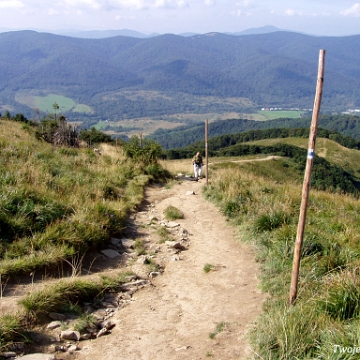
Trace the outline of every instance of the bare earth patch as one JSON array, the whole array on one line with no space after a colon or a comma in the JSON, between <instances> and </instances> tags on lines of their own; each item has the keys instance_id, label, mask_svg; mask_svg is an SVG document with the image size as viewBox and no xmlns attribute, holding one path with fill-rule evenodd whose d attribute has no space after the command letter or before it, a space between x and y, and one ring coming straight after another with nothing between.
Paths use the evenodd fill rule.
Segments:
<instances>
[{"instance_id":1,"label":"bare earth patch","mask_svg":"<svg viewBox=\"0 0 360 360\"><path fill-rule=\"evenodd\" d=\"M93 340L81 341L78 345L80 349L70 358L79 360L122 359L130 360L199 359L245 359L251 357L252 352L246 335L256 318L260 313L265 296L257 287L258 264L254 261L254 255L250 246L236 241L234 237L234 228L230 227L222 215L213 205L202 198L201 188L205 180L198 182L185 181L177 184L169 190L155 186L148 188L146 196L147 210L139 212L134 219L141 232L141 237L146 240L147 253L153 253L153 260L163 268L162 274L151 279L152 285L144 288L135 293L130 304L116 311L112 319L116 325L110 334ZM153 227L160 225L149 226L149 218L154 217L160 222L163 211L169 205L176 207L184 214L184 218L176 221L187 234L188 248L176 254L171 253L166 243L160 243ZM131 265L134 272L141 274L141 267L137 261ZM213 265L209 272L203 271L206 264ZM189 195L192 190L195 194Z\"/></svg>"}]
</instances>

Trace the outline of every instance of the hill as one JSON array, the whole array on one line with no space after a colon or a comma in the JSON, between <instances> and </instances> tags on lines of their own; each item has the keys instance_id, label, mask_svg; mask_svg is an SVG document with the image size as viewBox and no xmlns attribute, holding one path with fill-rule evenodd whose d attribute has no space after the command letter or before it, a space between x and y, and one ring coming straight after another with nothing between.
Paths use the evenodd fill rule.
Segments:
<instances>
[{"instance_id":1,"label":"hill","mask_svg":"<svg viewBox=\"0 0 360 360\"><path fill-rule=\"evenodd\" d=\"M263 122L240 119L232 119L220 121L210 122L208 128L208 135L210 139L218 136L246 132L253 130L277 129L304 128L309 128L311 123L311 118L291 119L279 119ZM147 137L159 143L165 149L181 148L203 140L205 136L204 123L199 123L191 125L184 126L169 130L159 129L152 134ZM345 136L349 136L353 139L360 139L360 119L358 116L344 115L321 115L319 118L319 127L337 132ZM348 142L352 141L349 138Z\"/></svg>"},{"instance_id":2,"label":"hill","mask_svg":"<svg viewBox=\"0 0 360 360\"><path fill-rule=\"evenodd\" d=\"M30 31L0 33L0 64L2 71L0 82L0 109L21 112L29 117L34 116L34 109L39 109L41 113L47 113L38 105L41 99L51 94L68 98L71 104L62 105L61 110L68 118L86 121L89 125L102 119L119 120L146 116L156 118L169 114L203 113L221 111L243 112L247 109L268 106L312 108L317 72L318 53L321 48L326 50L326 71L322 106L324 111L341 110L360 106L360 97L358 90L360 83L360 36L336 37L317 37L282 31L263 34L237 36L215 33L187 37L172 35L164 35L147 38L138 38L119 36L102 39L82 39Z\"/></svg>"},{"instance_id":3,"label":"hill","mask_svg":"<svg viewBox=\"0 0 360 360\"><path fill-rule=\"evenodd\" d=\"M156 359L180 357L185 353L200 358L225 354L228 359L237 359L247 352L246 325L254 322L252 345L263 358L331 358L336 343L347 343L358 335L360 296L358 275L359 194L355 189L360 151L345 149L329 139L320 138L326 132L318 131L322 155L315 158L299 285L299 300L289 312L286 295L289 285L304 163L306 157L305 130L290 130L302 138L281 140L285 135L286 129L277 130L278 139L258 141L259 130L248 135L247 144L234 143L229 135L218 142L218 154L232 155L241 148L257 150L245 158L225 156L214 158L210 168L211 183L180 181L167 184L166 188L157 184L146 191L146 201L141 205L144 187L152 177L156 163L147 164L125 157L131 148L102 145L102 155L87 148L56 147L36 138L32 124L0 119L0 148L2 153L0 184L0 275L3 282L2 297L3 314L0 316L0 347L27 354L31 343L37 349L54 349L59 344L58 330L45 327L52 311L64 316L60 329L76 329L83 337L75 358L106 356L114 359L126 353L130 359L139 358L139 354L149 355L149 343ZM182 226L169 229L160 221L169 207L181 209L175 220ZM262 271L262 291L269 293L262 315L255 323L254 316L260 312L260 305L266 296L255 289L258 266ZM101 337L97 324L99 321L114 329L109 337ZM75 356L65 346L57 348L63 359ZM262 154L271 148L280 154L265 160ZM234 234L254 245L250 247L235 241ZM24 311L7 313L18 301ZM119 251L122 255L104 259L104 245L112 256ZM197 230L201 227L208 230L207 236ZM214 201L220 211L204 200ZM155 344L153 338L165 333ZM245 134L237 135L245 143ZM198 199L201 190L205 199ZM228 225L238 227L235 232ZM143 286L144 290L132 295Z\"/></svg>"}]
</instances>

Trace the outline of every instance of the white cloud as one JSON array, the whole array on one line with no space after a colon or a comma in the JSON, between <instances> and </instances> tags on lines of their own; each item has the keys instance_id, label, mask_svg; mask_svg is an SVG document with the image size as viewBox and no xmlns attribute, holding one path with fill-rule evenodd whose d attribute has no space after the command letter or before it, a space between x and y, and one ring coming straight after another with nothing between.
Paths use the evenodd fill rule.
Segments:
<instances>
[{"instance_id":1,"label":"white cloud","mask_svg":"<svg viewBox=\"0 0 360 360\"><path fill-rule=\"evenodd\" d=\"M347 9L340 12L341 15L347 16L351 16L360 17L360 3L355 3L353 6Z\"/></svg>"},{"instance_id":2,"label":"white cloud","mask_svg":"<svg viewBox=\"0 0 360 360\"><path fill-rule=\"evenodd\" d=\"M236 10L231 12L231 13L236 15L238 17L251 15L251 12L250 14L249 9L254 8L254 0L243 0L243 1L235 3L236 8L237 8Z\"/></svg>"},{"instance_id":3,"label":"white cloud","mask_svg":"<svg viewBox=\"0 0 360 360\"><path fill-rule=\"evenodd\" d=\"M241 8L250 8L254 6L254 0L244 0L240 2L235 3L236 7Z\"/></svg>"},{"instance_id":4,"label":"white cloud","mask_svg":"<svg viewBox=\"0 0 360 360\"><path fill-rule=\"evenodd\" d=\"M109 1L88 0L63 0L64 8L68 9L69 8L84 9L100 10L109 9Z\"/></svg>"},{"instance_id":5,"label":"white cloud","mask_svg":"<svg viewBox=\"0 0 360 360\"><path fill-rule=\"evenodd\" d=\"M0 8L19 8L24 6L24 5L21 1L17 0L0 0Z\"/></svg>"},{"instance_id":6,"label":"white cloud","mask_svg":"<svg viewBox=\"0 0 360 360\"><path fill-rule=\"evenodd\" d=\"M284 11L285 15L290 16L295 16L302 15L302 12L297 11L293 9L288 9Z\"/></svg>"},{"instance_id":7,"label":"white cloud","mask_svg":"<svg viewBox=\"0 0 360 360\"><path fill-rule=\"evenodd\" d=\"M148 7L163 8L183 8L188 6L188 3L184 0L156 0L154 5L149 4L151 5ZM150 2L151 4L151 1Z\"/></svg>"}]
</instances>

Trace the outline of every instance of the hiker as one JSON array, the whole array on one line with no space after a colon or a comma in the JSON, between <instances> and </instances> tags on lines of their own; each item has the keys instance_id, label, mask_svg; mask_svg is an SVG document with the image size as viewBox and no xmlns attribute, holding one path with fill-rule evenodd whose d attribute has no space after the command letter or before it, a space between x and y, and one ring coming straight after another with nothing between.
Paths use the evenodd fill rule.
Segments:
<instances>
[{"instance_id":1,"label":"hiker","mask_svg":"<svg viewBox=\"0 0 360 360\"><path fill-rule=\"evenodd\" d=\"M197 152L195 156L193 157L192 161L194 168L194 174L196 179L200 178L201 177L202 165L203 164L202 157L200 153L201 152Z\"/></svg>"}]
</instances>

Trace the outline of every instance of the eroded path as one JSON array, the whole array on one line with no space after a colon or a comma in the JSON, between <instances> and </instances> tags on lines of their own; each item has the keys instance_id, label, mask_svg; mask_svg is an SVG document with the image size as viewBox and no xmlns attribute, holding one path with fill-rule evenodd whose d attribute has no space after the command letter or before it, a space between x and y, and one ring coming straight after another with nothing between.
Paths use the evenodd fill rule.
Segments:
<instances>
[{"instance_id":1,"label":"eroded path","mask_svg":"<svg viewBox=\"0 0 360 360\"><path fill-rule=\"evenodd\" d=\"M233 228L228 225L220 212L210 203L204 200L201 195L201 188L205 181L198 182L184 181L167 190L157 187L150 188L147 192L147 202L153 204L153 210L160 215L168 205L172 205L183 211L184 219L176 220L188 233L189 248L178 255L179 260L175 261L174 256L165 256L163 250L154 255L164 264L163 274L152 279L152 284L134 294L132 303L115 313L113 320L116 324L110 335L80 343L81 351L77 352L75 358L79 360L113 360L124 359L128 360L201 359L244 359L252 356L246 334L260 312L265 296L257 287L258 268L250 246L235 241ZM165 244L152 243L152 237L149 232L149 246L155 249L163 248ZM210 338L209 334L215 331L218 324L224 325L221 332ZM212 264L215 270L205 273L204 268L205 264ZM187 195L188 191L193 191L196 195ZM149 214L143 214L143 218L149 218Z\"/></svg>"}]
</instances>

